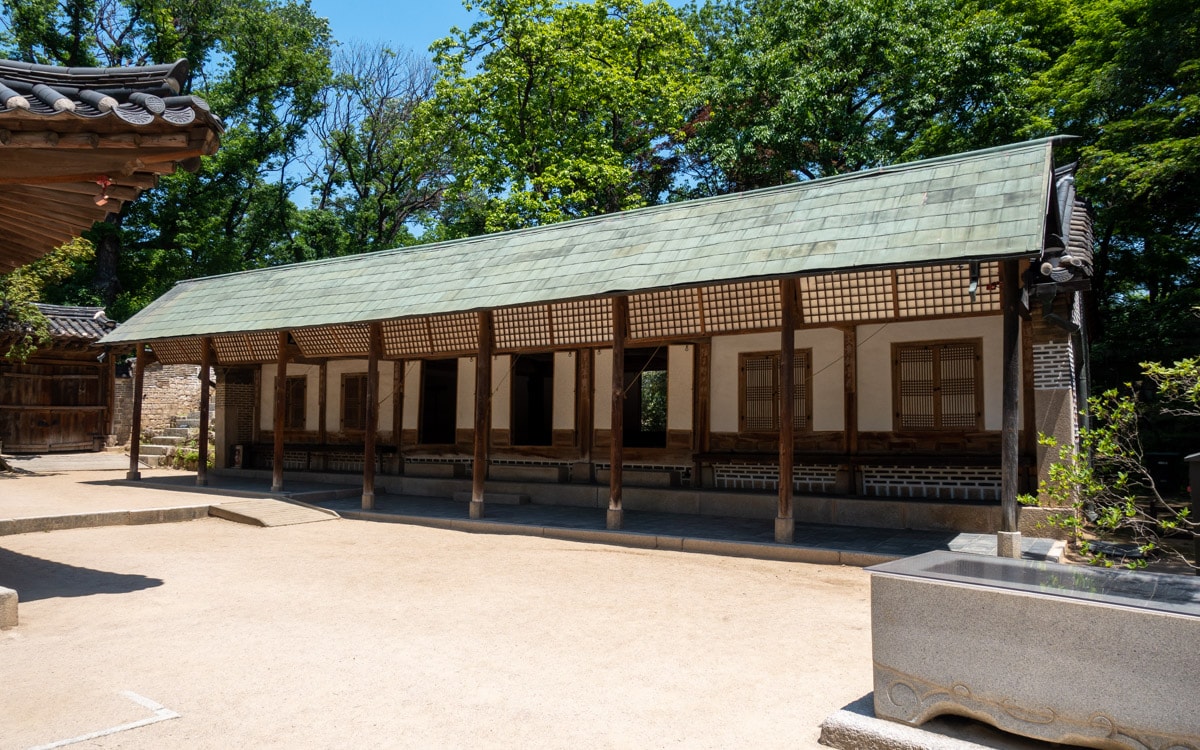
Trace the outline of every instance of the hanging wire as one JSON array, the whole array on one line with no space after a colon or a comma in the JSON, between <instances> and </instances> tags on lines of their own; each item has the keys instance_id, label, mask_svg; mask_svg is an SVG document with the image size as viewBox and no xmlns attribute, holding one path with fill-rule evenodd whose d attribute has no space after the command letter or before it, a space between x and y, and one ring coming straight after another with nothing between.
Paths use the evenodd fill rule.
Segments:
<instances>
[{"instance_id":1,"label":"hanging wire","mask_svg":"<svg viewBox=\"0 0 1200 750\"><path fill-rule=\"evenodd\" d=\"M624 390L623 395L627 395L634 385L639 383L642 376L646 370L662 348L660 343L655 349L641 369L630 383Z\"/></svg>"}]
</instances>

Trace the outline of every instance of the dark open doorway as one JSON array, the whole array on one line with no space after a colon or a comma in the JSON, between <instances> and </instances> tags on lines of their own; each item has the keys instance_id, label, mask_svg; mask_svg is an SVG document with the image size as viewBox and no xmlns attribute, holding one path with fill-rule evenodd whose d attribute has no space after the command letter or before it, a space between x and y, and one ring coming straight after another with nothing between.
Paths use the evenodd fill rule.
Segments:
<instances>
[{"instance_id":1,"label":"dark open doorway","mask_svg":"<svg viewBox=\"0 0 1200 750\"><path fill-rule=\"evenodd\" d=\"M418 439L421 444L452 444L456 442L456 420L458 363L456 359L423 361L422 366L419 432Z\"/></svg>"},{"instance_id":2,"label":"dark open doorway","mask_svg":"<svg viewBox=\"0 0 1200 750\"><path fill-rule=\"evenodd\" d=\"M626 351L624 359L625 404L624 411L624 445L628 447L665 447L667 426L667 379L668 357L666 348L654 349L635 349Z\"/></svg>"},{"instance_id":3,"label":"dark open doorway","mask_svg":"<svg viewBox=\"0 0 1200 750\"><path fill-rule=\"evenodd\" d=\"M511 441L513 445L546 446L552 445L554 354L527 354L517 357L512 370L512 400Z\"/></svg>"}]
</instances>

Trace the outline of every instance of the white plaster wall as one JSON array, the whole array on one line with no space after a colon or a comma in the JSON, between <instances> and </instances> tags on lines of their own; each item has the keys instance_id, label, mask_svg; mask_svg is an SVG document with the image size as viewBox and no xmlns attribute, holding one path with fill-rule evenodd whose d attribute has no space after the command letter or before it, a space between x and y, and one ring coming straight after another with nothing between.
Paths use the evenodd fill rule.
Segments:
<instances>
[{"instance_id":1,"label":"white plaster wall","mask_svg":"<svg viewBox=\"0 0 1200 750\"><path fill-rule=\"evenodd\" d=\"M286 376L293 377L306 376L305 430L317 431L319 423L319 365L309 365L289 364L286 369ZM276 364L262 365L261 389L259 400L260 410L260 424L263 430L273 430L274 420L275 390L275 377L278 369Z\"/></svg>"},{"instance_id":2,"label":"white plaster wall","mask_svg":"<svg viewBox=\"0 0 1200 750\"><path fill-rule=\"evenodd\" d=\"M692 430L694 356L690 345L668 346L668 383L667 406L667 429L672 430Z\"/></svg>"},{"instance_id":3,"label":"white plaster wall","mask_svg":"<svg viewBox=\"0 0 1200 750\"><path fill-rule=\"evenodd\" d=\"M403 398L402 429L413 430L418 429L421 379L421 362L417 360L408 360L403 362L404 372L403 379L404 385Z\"/></svg>"},{"instance_id":4,"label":"white plaster wall","mask_svg":"<svg viewBox=\"0 0 1200 750\"><path fill-rule=\"evenodd\" d=\"M470 429L474 428L474 413L475 374L476 370L474 357L457 359L459 366L458 371L456 417L456 427Z\"/></svg>"},{"instance_id":5,"label":"white plaster wall","mask_svg":"<svg viewBox=\"0 0 1200 750\"><path fill-rule=\"evenodd\" d=\"M612 349L601 349L595 351L594 370L594 396L593 400L594 414L594 428L600 430L611 429L612 389Z\"/></svg>"},{"instance_id":6,"label":"white plaster wall","mask_svg":"<svg viewBox=\"0 0 1200 750\"><path fill-rule=\"evenodd\" d=\"M334 360L327 363L327 393L326 402L327 406L326 425L328 431L335 432L341 430L341 411L342 407L341 386L343 374L366 373L368 368L368 360ZM379 361L379 431L391 431L393 424L393 393L394 371L392 361Z\"/></svg>"},{"instance_id":7,"label":"white plaster wall","mask_svg":"<svg viewBox=\"0 0 1200 750\"><path fill-rule=\"evenodd\" d=\"M839 329L824 328L795 331L796 349L812 349L813 396L813 430L818 431L842 431L844 427L844 403L843 334ZM738 432L739 391L738 354L745 352L778 352L780 345L780 334L774 332L713 337L712 342L712 369L710 403L710 423L712 432Z\"/></svg>"},{"instance_id":8,"label":"white plaster wall","mask_svg":"<svg viewBox=\"0 0 1200 750\"><path fill-rule=\"evenodd\" d=\"M958 339L982 338L982 367L985 430L1001 429L1002 367L1002 319L999 315L982 317L867 325L858 327L858 381L859 429L865 431L891 431L893 427L892 380L892 343Z\"/></svg>"},{"instance_id":9,"label":"white plaster wall","mask_svg":"<svg viewBox=\"0 0 1200 750\"><path fill-rule=\"evenodd\" d=\"M499 355L493 357L491 374L492 382L492 393L491 416L493 429L509 429L511 425L512 392L513 382L511 370L512 360L511 355ZM469 408L474 409L473 401Z\"/></svg>"},{"instance_id":10,"label":"white plaster wall","mask_svg":"<svg viewBox=\"0 0 1200 750\"><path fill-rule=\"evenodd\" d=\"M575 352L555 352L554 357L553 396L553 406L552 429L570 430L575 428L575 413L576 397L575 393L577 360Z\"/></svg>"}]
</instances>

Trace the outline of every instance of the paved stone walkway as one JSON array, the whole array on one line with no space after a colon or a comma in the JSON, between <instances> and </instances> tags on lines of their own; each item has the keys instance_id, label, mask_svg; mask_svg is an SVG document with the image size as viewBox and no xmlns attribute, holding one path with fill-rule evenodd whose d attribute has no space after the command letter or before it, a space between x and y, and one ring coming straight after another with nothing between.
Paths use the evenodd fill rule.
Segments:
<instances>
[{"instance_id":1,"label":"paved stone walkway","mask_svg":"<svg viewBox=\"0 0 1200 750\"><path fill-rule=\"evenodd\" d=\"M815 548L885 557L903 557L935 550L945 550L996 555L996 537L988 534L902 530L797 523L793 546ZM786 547L775 543L773 521L766 520L627 510L622 532L670 537ZM344 498L318 503L348 518L392 517L418 523L424 520L464 520L469 518L468 503L440 498L378 495L373 512L362 512L358 499ZM602 509L561 506L488 504L486 508L486 521L497 524L536 527L606 532L606 512ZM1056 559L1062 546L1049 539L1023 538L1023 557L1037 560Z\"/></svg>"}]
</instances>

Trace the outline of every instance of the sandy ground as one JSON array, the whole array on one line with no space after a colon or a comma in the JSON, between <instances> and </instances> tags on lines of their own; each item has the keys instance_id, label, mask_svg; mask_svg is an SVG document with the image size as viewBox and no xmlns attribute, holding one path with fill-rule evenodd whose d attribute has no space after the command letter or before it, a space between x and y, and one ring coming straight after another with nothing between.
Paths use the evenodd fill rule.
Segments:
<instances>
[{"instance_id":1,"label":"sandy ground","mask_svg":"<svg viewBox=\"0 0 1200 750\"><path fill-rule=\"evenodd\" d=\"M0 748L28 748L150 717L151 712L120 694L129 690L178 712L181 717L75 745L99 748L376 747L419 748L815 748L820 720L871 689L868 575L861 570L654 551L343 520L276 528L259 528L210 519L176 524L74 530L0 537L0 583L21 591L20 627L0 632ZM12 502L10 480L0 480L4 503Z\"/></svg>"},{"instance_id":2,"label":"sandy ground","mask_svg":"<svg viewBox=\"0 0 1200 750\"><path fill-rule=\"evenodd\" d=\"M146 488L133 488L117 483L125 479L126 470L66 470L66 466L55 465L43 473L0 473L0 518L20 518L103 511L202 505L229 499L212 497L191 492L177 492ZM181 472L165 469L143 469L142 477L180 476Z\"/></svg>"}]
</instances>

